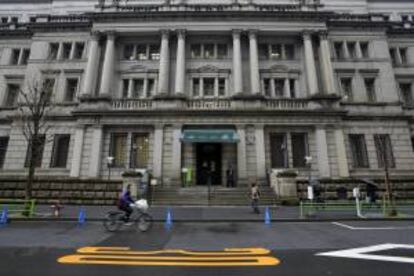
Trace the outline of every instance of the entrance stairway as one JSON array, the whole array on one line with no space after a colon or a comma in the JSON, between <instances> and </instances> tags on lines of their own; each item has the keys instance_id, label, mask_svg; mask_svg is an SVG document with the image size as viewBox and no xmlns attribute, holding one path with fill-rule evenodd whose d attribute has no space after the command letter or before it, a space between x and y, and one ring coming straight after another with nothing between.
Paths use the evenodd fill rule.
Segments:
<instances>
[{"instance_id":1,"label":"entrance stairway","mask_svg":"<svg viewBox=\"0 0 414 276\"><path fill-rule=\"evenodd\" d=\"M154 205L163 206L185 205L204 206L208 205L215 206L247 206L250 204L249 191L248 187L227 188L223 187L211 187L210 200L208 194L208 188L203 186L197 186L188 188L174 187L158 187L152 191L152 201ZM259 204L268 206L275 204L275 196L273 190L269 187L260 187L261 197Z\"/></svg>"}]
</instances>

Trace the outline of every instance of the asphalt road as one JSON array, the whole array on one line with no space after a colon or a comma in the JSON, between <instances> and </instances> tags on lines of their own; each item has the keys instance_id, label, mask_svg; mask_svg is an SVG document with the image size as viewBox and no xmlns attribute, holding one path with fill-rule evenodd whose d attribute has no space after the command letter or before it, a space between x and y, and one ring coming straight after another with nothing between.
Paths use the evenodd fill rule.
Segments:
<instances>
[{"instance_id":1,"label":"asphalt road","mask_svg":"<svg viewBox=\"0 0 414 276\"><path fill-rule=\"evenodd\" d=\"M90 276L101 275L148 275L152 276L185 275L319 275L413 275L414 263L414 222L349 222L333 223L329 222L275 223L269 226L259 223L204 223L174 224L171 230L166 229L163 224L156 224L149 233L140 233L131 228L115 234L106 233L100 223L86 223L83 227L78 227L72 223L42 222L16 222L0 229L0 275L85 275ZM316 254L340 250L374 246L383 244L396 244L407 248L384 249L361 254L355 259L351 253L348 257L317 256ZM70 260L78 258L85 261L88 254L81 251L99 250L91 255L88 261L104 261L99 264L63 263L57 261L68 255ZM236 252L222 251L226 248L245 248L246 252ZM251 259L271 260L271 264L260 265ZM380 260L369 260L372 255ZM172 257L173 261L161 261ZM396 259L384 260L391 256ZM119 247L127 247L118 252ZM171 251L172 249L185 251Z\"/></svg>"}]
</instances>

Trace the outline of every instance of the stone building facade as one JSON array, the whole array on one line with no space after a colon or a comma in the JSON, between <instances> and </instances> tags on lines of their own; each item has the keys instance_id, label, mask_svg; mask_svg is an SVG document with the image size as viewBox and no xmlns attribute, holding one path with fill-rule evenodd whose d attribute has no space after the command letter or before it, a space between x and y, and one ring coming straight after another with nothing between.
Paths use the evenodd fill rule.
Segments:
<instances>
[{"instance_id":1,"label":"stone building facade","mask_svg":"<svg viewBox=\"0 0 414 276\"><path fill-rule=\"evenodd\" d=\"M143 1L72 1L60 0L12 1L2 0L0 6L0 176L24 175L27 144L15 120L16 90L23 88L34 75L53 85L56 106L50 119L51 130L45 140L42 158L37 174L52 177L119 179L125 170L149 169L162 186L179 188L182 184L182 168L191 169L190 185L206 185L206 174L211 172L214 185L226 186L229 171L233 172L236 186L242 186L251 181L265 183L271 169L296 170L301 178L314 177L333 179L356 177L382 177L385 154L391 174L396 177L414 177L413 125L414 39L414 2L401 0L395 1L358 0L353 1L239 0L203 1L199 0ZM305 163L305 155L313 158L310 166ZM108 157L113 157L113 163L108 166Z\"/></svg>"}]
</instances>

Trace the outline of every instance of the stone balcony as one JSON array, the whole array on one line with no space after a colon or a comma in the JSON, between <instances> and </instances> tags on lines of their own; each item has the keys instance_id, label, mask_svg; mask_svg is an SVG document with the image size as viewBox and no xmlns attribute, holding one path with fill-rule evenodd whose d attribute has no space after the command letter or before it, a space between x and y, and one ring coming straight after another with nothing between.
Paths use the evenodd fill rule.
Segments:
<instances>
[{"instance_id":1,"label":"stone balcony","mask_svg":"<svg viewBox=\"0 0 414 276\"><path fill-rule=\"evenodd\" d=\"M312 108L308 99L279 99L257 100L245 100L223 99L200 99L178 100L167 100L160 101L160 100L130 99L117 99L111 101L111 109L120 111L127 110L131 110L144 111L149 110L181 110L185 110L189 111L194 110L203 110L207 111L212 110L220 110L224 111L229 110L306 110Z\"/></svg>"}]
</instances>

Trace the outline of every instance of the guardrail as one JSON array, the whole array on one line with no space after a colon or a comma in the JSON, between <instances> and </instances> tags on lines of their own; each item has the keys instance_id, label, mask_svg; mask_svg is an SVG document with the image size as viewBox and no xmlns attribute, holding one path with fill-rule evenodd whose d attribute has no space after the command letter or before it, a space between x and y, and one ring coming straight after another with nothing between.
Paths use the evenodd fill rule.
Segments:
<instances>
[{"instance_id":1,"label":"guardrail","mask_svg":"<svg viewBox=\"0 0 414 276\"><path fill-rule=\"evenodd\" d=\"M152 101L150 100L130 99L121 99L117 100L113 100L112 103L112 108L116 110L143 110L152 109Z\"/></svg>"},{"instance_id":2,"label":"guardrail","mask_svg":"<svg viewBox=\"0 0 414 276\"><path fill-rule=\"evenodd\" d=\"M35 206L36 201L34 199L30 200L8 199L0 199L0 210L3 210L3 208L7 207L8 214L11 216L18 216L33 217Z\"/></svg>"}]
</instances>

